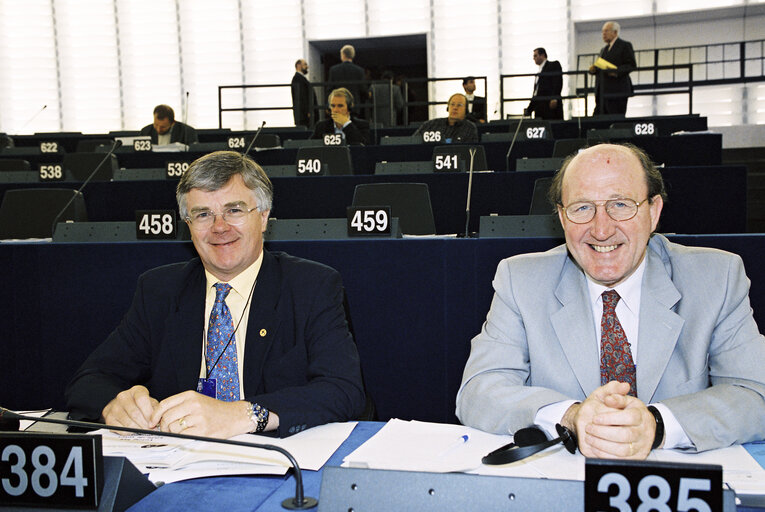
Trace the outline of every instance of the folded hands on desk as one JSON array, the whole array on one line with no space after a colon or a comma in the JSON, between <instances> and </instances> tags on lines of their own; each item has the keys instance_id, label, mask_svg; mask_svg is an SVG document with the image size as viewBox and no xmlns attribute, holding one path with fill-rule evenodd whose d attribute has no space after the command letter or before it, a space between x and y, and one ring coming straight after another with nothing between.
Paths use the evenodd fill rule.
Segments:
<instances>
[{"instance_id":1,"label":"folded hands on desk","mask_svg":"<svg viewBox=\"0 0 765 512\"><path fill-rule=\"evenodd\" d=\"M168 397L161 402L150 396L148 388L138 385L120 393L106 405L101 414L106 424L146 429L157 429L161 431L222 438L229 438L239 434L248 433L253 430L253 424L248 415L248 403L244 401L227 402L215 399L193 391L187 391ZM278 416L271 412L266 430L272 430L278 427Z\"/></svg>"}]
</instances>

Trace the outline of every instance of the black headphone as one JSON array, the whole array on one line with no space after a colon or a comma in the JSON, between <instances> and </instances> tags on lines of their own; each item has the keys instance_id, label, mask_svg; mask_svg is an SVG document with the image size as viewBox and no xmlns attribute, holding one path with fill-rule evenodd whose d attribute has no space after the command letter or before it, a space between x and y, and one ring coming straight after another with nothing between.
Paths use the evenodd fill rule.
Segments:
<instances>
[{"instance_id":1,"label":"black headphone","mask_svg":"<svg viewBox=\"0 0 765 512\"><path fill-rule=\"evenodd\" d=\"M493 451L482 458L482 463L489 465L502 465L521 460L526 458L558 443L562 443L569 452L575 454L577 447L577 441L575 433L560 424L555 425L559 437L548 441L544 432L540 429L536 427L529 427L518 430L514 435L514 442L501 447Z\"/></svg>"}]
</instances>

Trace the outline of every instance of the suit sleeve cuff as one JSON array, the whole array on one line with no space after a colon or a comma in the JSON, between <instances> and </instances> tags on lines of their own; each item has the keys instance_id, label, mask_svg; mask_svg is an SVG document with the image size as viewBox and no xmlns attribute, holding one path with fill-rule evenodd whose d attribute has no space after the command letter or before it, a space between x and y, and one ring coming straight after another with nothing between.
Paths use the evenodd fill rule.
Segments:
<instances>
[{"instance_id":1,"label":"suit sleeve cuff","mask_svg":"<svg viewBox=\"0 0 765 512\"><path fill-rule=\"evenodd\" d=\"M534 423L546 433L549 439L553 439L559 436L558 435L555 426L556 423L560 423L567 409L577 401L573 400L566 400L564 401L558 402L541 407L537 412L534 419Z\"/></svg>"},{"instance_id":2,"label":"suit sleeve cuff","mask_svg":"<svg viewBox=\"0 0 765 512\"><path fill-rule=\"evenodd\" d=\"M665 428L665 439L662 449L681 449L694 448L693 444L676 418L669 408L660 403L650 404L658 409L662 416Z\"/></svg>"}]
</instances>

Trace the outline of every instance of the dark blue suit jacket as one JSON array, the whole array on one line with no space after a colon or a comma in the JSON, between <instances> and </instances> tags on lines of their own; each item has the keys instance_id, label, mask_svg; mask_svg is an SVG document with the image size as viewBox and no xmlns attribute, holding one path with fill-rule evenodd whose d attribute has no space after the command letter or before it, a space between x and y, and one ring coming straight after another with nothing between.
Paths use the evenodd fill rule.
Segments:
<instances>
[{"instance_id":1,"label":"dark blue suit jacket","mask_svg":"<svg viewBox=\"0 0 765 512\"><path fill-rule=\"evenodd\" d=\"M260 404L280 415L279 437L284 437L316 425L352 419L360 414L365 400L357 351L349 331L343 306L343 290L340 276L335 270L318 263L279 253L265 253L250 307L245 350L243 380L246 400ZM89 357L78 371L66 391L67 405L71 418L98 420L105 405L120 392L137 384L145 385L153 397L160 400L184 391L196 389L202 354L206 279L201 261L196 258L188 262L169 265L150 270L140 277L133 303L119 326Z\"/></svg>"}]
</instances>

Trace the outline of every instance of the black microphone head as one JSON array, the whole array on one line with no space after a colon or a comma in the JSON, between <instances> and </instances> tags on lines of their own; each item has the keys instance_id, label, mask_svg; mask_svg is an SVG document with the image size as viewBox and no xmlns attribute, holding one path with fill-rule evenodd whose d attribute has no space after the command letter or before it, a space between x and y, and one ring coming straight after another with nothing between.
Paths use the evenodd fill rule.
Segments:
<instances>
[{"instance_id":1,"label":"black microphone head","mask_svg":"<svg viewBox=\"0 0 765 512\"><path fill-rule=\"evenodd\" d=\"M535 427L529 427L518 430L514 435L514 441L517 446L530 446L536 444L543 443L548 440L545 434L541 429Z\"/></svg>"},{"instance_id":2,"label":"black microphone head","mask_svg":"<svg viewBox=\"0 0 765 512\"><path fill-rule=\"evenodd\" d=\"M115 140L115 141L113 149L115 149L115 150L123 145L123 141L119 139Z\"/></svg>"}]
</instances>

